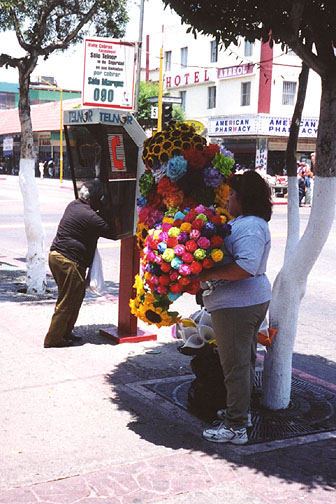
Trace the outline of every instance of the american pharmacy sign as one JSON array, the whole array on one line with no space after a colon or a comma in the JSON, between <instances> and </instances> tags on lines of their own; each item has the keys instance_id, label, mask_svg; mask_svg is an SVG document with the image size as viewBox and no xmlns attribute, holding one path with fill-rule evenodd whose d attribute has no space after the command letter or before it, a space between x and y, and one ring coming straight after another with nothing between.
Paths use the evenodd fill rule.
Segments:
<instances>
[{"instance_id":1,"label":"american pharmacy sign","mask_svg":"<svg viewBox=\"0 0 336 504\"><path fill-rule=\"evenodd\" d=\"M208 119L208 131L210 136L260 136L267 137L271 136L284 137L288 137L291 123L291 118L270 116L265 114L259 114L257 115L241 116L213 117ZM300 138L317 138L318 119L314 118L303 118L301 121L299 135Z\"/></svg>"}]
</instances>

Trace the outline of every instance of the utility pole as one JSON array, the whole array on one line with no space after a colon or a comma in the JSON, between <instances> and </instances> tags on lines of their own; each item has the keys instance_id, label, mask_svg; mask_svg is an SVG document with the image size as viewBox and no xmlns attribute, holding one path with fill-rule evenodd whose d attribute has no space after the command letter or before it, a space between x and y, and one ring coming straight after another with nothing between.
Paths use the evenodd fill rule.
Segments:
<instances>
[{"instance_id":1,"label":"utility pole","mask_svg":"<svg viewBox=\"0 0 336 504\"><path fill-rule=\"evenodd\" d=\"M137 66L136 77L135 100L134 105L135 113L136 117L138 113L139 103L140 82L141 74L141 61L142 45L143 31L144 9L144 0L140 0L140 8L139 29L139 33L137 47Z\"/></svg>"},{"instance_id":2,"label":"utility pole","mask_svg":"<svg viewBox=\"0 0 336 504\"><path fill-rule=\"evenodd\" d=\"M160 62L159 81L158 102L158 116L157 131L161 131L162 129L162 107L163 85L163 49L164 29L164 25L162 25L162 39L160 51Z\"/></svg>"}]
</instances>

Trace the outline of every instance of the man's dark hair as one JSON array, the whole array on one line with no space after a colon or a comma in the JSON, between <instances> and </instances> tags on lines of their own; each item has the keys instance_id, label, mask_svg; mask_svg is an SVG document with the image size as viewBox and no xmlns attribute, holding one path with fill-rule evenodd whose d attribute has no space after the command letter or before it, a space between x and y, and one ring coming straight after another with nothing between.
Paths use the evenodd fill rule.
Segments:
<instances>
[{"instance_id":1,"label":"man's dark hair","mask_svg":"<svg viewBox=\"0 0 336 504\"><path fill-rule=\"evenodd\" d=\"M92 180L85 181L82 185L79 191L79 197L84 200L93 203L99 202L99 201L103 195L104 191L102 182L98 179L90 179Z\"/></svg>"},{"instance_id":2,"label":"man's dark hair","mask_svg":"<svg viewBox=\"0 0 336 504\"><path fill-rule=\"evenodd\" d=\"M272 214L272 208L273 204L271 200L271 191L269 186L265 180L256 172L250 170L241 175L234 175L229 181L229 187L237 192L237 197L241 203L242 207L242 215L254 215L263 218L267 223L270 219Z\"/></svg>"}]
</instances>

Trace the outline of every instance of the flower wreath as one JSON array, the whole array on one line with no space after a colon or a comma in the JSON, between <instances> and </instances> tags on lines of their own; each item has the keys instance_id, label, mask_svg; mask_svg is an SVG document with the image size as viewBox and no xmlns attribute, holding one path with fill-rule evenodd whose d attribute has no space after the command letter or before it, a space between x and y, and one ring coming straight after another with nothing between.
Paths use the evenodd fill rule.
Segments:
<instances>
[{"instance_id":1,"label":"flower wreath","mask_svg":"<svg viewBox=\"0 0 336 504\"><path fill-rule=\"evenodd\" d=\"M200 287L198 275L205 268L210 268L223 259L222 245L223 240L231 231L228 221L232 218L225 208L229 191L227 180L231 175L234 162L232 153L215 144L207 145L205 139L196 133L193 127L184 123L170 123L166 130L157 133L144 141L143 158L146 168L139 181L140 195L137 201L138 211L137 236L138 244L141 251L141 270L135 281L136 297L130 301L131 310L134 315L149 324L155 324L159 327L173 325L181 319L178 313L169 310L170 305L184 293L196 294Z\"/></svg>"}]
</instances>

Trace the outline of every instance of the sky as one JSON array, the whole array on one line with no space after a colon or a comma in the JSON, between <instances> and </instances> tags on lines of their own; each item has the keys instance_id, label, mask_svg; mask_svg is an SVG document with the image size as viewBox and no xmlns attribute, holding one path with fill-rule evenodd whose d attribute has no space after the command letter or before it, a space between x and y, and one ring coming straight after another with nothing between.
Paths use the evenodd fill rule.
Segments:
<instances>
[{"instance_id":1,"label":"sky","mask_svg":"<svg viewBox=\"0 0 336 504\"><path fill-rule=\"evenodd\" d=\"M58 85L64 89L82 90L84 56L83 45L69 49L65 52L51 55L45 62L41 57L38 64L32 76L54 76ZM180 18L174 13L167 8L164 12L163 3L159 0L145 0L144 15L144 25L143 30L144 36L152 30L154 22L159 27L160 23L170 25L180 23ZM130 21L128 23L126 35L124 39L130 42L134 42L138 39L140 14L140 0L128 0ZM19 56L22 54L21 49L18 45L15 34L10 32L2 32L0 35L0 51L15 56ZM18 74L16 69L7 69L0 67L0 82L18 82Z\"/></svg>"}]
</instances>

